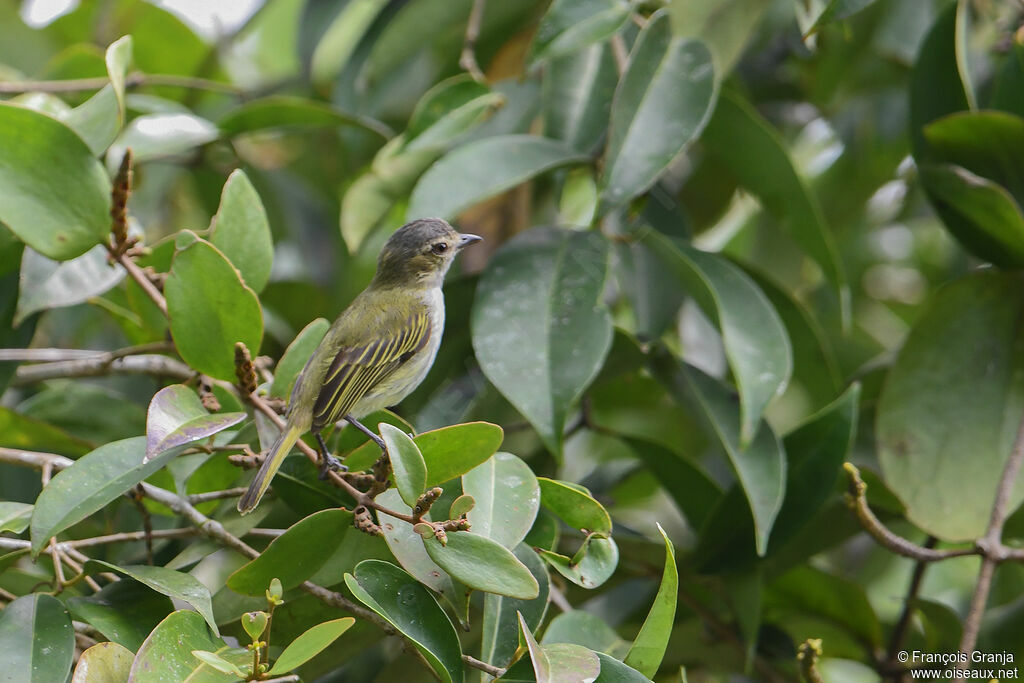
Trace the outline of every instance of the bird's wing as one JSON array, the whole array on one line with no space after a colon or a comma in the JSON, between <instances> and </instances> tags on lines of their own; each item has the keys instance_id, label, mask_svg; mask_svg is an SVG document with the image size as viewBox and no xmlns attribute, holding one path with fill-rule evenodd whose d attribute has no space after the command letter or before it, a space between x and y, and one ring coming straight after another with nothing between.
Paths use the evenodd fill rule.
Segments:
<instances>
[{"instance_id":1,"label":"bird's wing","mask_svg":"<svg viewBox=\"0 0 1024 683\"><path fill-rule=\"evenodd\" d=\"M425 311L419 311L411 315L402 322L401 328L390 335L364 343L344 346L339 350L328 369L313 410L313 426L314 430L336 422L348 414L362 397L415 354L425 347L430 336L430 321Z\"/></svg>"}]
</instances>

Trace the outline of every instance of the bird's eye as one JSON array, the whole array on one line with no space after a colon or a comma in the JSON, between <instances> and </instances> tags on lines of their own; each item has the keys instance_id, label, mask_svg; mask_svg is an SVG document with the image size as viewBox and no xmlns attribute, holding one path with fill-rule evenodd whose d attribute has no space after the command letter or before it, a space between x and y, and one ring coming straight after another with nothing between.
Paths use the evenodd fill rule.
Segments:
<instances>
[{"instance_id":1,"label":"bird's eye","mask_svg":"<svg viewBox=\"0 0 1024 683\"><path fill-rule=\"evenodd\" d=\"M440 255L445 253L448 248L448 244L444 242L440 242L432 245L432 250L435 254Z\"/></svg>"}]
</instances>

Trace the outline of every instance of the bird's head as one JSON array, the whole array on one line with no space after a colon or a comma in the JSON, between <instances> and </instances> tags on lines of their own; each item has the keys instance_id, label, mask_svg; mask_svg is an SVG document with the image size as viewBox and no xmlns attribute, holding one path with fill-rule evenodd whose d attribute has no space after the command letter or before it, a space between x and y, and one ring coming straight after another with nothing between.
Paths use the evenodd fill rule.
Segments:
<instances>
[{"instance_id":1,"label":"bird's head","mask_svg":"<svg viewBox=\"0 0 1024 683\"><path fill-rule=\"evenodd\" d=\"M378 259L377 272L373 282L378 285L394 285L439 286L460 249L483 239L476 235L460 233L445 221L437 218L427 218L414 221L399 228L386 242Z\"/></svg>"}]
</instances>

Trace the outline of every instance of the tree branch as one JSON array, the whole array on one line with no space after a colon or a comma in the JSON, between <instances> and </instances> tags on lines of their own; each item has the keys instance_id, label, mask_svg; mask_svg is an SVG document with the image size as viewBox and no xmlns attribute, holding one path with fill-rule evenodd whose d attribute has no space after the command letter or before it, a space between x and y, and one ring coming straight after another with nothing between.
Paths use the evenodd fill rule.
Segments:
<instances>
[{"instance_id":1,"label":"tree branch","mask_svg":"<svg viewBox=\"0 0 1024 683\"><path fill-rule=\"evenodd\" d=\"M1005 522L1011 511L1009 503L1012 492L1024 461L1024 417L1022 417L1011 452L1007 460L998 485L988 527L985 536L977 541L977 549L983 556L977 582L965 620L959 650L970 658L970 653L974 650L980 630L981 623L991 588L991 584L996 566L1013 556L1002 543L1002 533ZM960 664L958 668L961 672L969 668L969 664ZM957 680L964 680L961 673Z\"/></svg>"},{"instance_id":2,"label":"tree branch","mask_svg":"<svg viewBox=\"0 0 1024 683\"><path fill-rule=\"evenodd\" d=\"M915 564L901 611L891 636L887 652L887 669L896 670L902 668L897 658L909 628L914 610L913 602L919 594L920 588L924 575L929 563L919 560ZM938 540L935 536L928 536L923 547L927 549L934 549Z\"/></svg>"},{"instance_id":3,"label":"tree branch","mask_svg":"<svg viewBox=\"0 0 1024 683\"><path fill-rule=\"evenodd\" d=\"M52 379L82 377L93 377L111 375L153 375L185 380L195 376L195 372L182 362L167 356L146 354L120 358L102 356L19 366L11 383L17 387Z\"/></svg>"},{"instance_id":4,"label":"tree branch","mask_svg":"<svg viewBox=\"0 0 1024 683\"><path fill-rule=\"evenodd\" d=\"M870 509L866 499L867 486L862 480L858 469L851 463L845 463L844 468L849 480L849 491L847 495L847 502L866 531L882 546L900 555L924 562L938 561L956 557L978 554L977 548L965 548L937 550L917 545L895 534L882 524Z\"/></svg>"},{"instance_id":5,"label":"tree branch","mask_svg":"<svg viewBox=\"0 0 1024 683\"><path fill-rule=\"evenodd\" d=\"M219 92L239 97L244 96L244 91L232 84L206 79L169 74L148 74L137 72L126 76L125 87L154 86L168 86ZM0 94L15 94L27 92L68 93L101 89L109 83L108 77L86 78L62 80L29 80L0 82Z\"/></svg>"},{"instance_id":6,"label":"tree branch","mask_svg":"<svg viewBox=\"0 0 1024 683\"><path fill-rule=\"evenodd\" d=\"M468 20L462 50L458 64L471 75L473 79L479 82L485 82L485 76L481 70L477 61L475 51L477 41L479 37L485 4L486 0L474 0Z\"/></svg>"}]
</instances>

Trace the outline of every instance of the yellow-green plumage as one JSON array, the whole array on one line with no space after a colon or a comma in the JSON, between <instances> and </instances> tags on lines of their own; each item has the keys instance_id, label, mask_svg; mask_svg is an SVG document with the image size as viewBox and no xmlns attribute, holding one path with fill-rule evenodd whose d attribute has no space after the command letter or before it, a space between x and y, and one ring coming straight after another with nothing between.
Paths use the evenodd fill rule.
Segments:
<instances>
[{"instance_id":1,"label":"yellow-green plumage","mask_svg":"<svg viewBox=\"0 0 1024 683\"><path fill-rule=\"evenodd\" d=\"M401 227L386 243L379 258L377 272L371 284L338 316L299 376L292 391L284 431L269 451L254 481L237 505L243 514L255 508L294 443L307 431L317 432L346 417L357 419L382 408L397 404L418 386L432 365L440 343L444 325L443 278L459 249L480 239L472 235L461 235L441 219L424 219Z\"/></svg>"}]
</instances>

